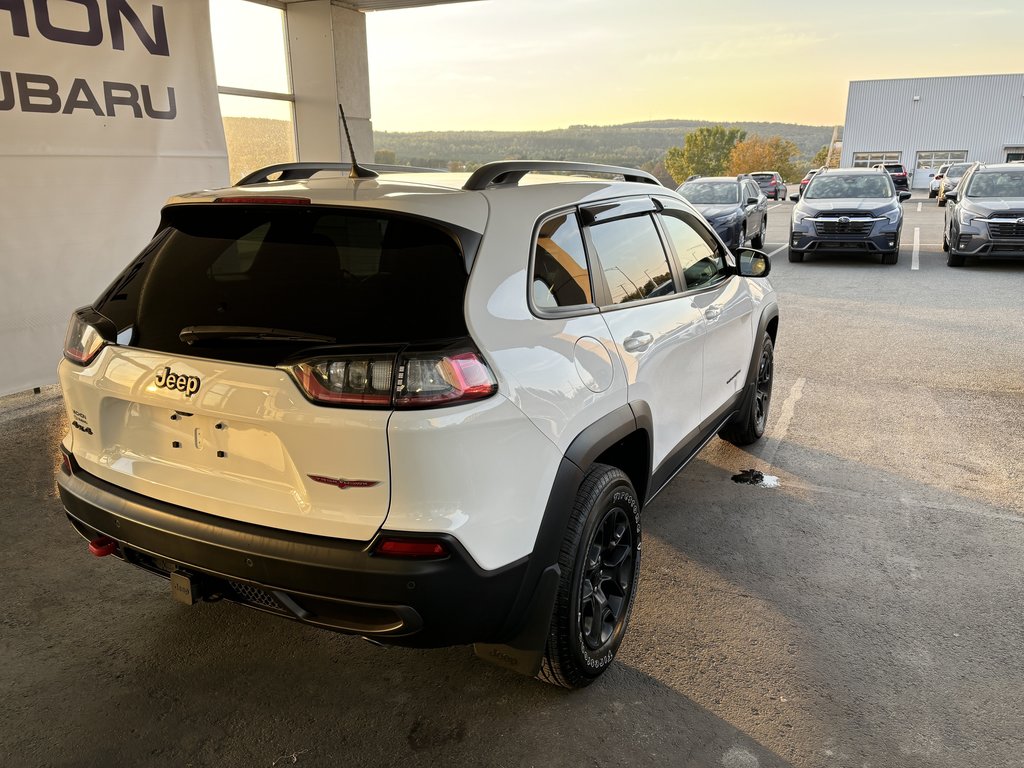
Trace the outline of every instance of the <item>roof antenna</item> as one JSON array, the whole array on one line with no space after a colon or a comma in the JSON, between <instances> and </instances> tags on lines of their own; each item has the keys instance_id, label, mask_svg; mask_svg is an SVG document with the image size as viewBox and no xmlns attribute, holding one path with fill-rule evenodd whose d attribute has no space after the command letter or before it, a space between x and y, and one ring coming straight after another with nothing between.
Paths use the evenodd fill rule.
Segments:
<instances>
[{"instance_id":1,"label":"roof antenna","mask_svg":"<svg viewBox=\"0 0 1024 768\"><path fill-rule=\"evenodd\" d=\"M351 166L349 174L349 178L375 178L379 176L377 172L361 166L357 163L350 133L342 104L338 103L339 110L349 148L351 161Z\"/></svg>"}]
</instances>

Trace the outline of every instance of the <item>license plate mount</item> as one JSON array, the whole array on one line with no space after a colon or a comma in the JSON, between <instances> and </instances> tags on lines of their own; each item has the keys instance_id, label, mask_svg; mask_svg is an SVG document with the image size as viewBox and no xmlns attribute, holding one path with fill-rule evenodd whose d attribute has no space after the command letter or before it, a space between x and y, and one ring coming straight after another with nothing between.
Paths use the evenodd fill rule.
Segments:
<instances>
[{"instance_id":1,"label":"license plate mount","mask_svg":"<svg viewBox=\"0 0 1024 768\"><path fill-rule=\"evenodd\" d=\"M170 574L171 593L174 600L188 606L194 605L200 598L198 586L195 579L188 573L181 571L175 571Z\"/></svg>"}]
</instances>

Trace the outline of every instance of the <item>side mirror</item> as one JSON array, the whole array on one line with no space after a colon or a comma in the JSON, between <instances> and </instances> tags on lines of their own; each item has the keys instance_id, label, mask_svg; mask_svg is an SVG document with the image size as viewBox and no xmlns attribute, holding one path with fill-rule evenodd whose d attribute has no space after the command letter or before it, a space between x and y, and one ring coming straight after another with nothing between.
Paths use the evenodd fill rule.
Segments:
<instances>
[{"instance_id":1,"label":"side mirror","mask_svg":"<svg viewBox=\"0 0 1024 768\"><path fill-rule=\"evenodd\" d=\"M738 251L737 262L740 275L745 277L758 278L762 278L767 277L770 271L770 257L765 253L755 249L743 248Z\"/></svg>"},{"instance_id":2,"label":"side mirror","mask_svg":"<svg viewBox=\"0 0 1024 768\"><path fill-rule=\"evenodd\" d=\"M900 203L910 199L913 194L909 191L899 191L898 196Z\"/></svg>"},{"instance_id":3,"label":"side mirror","mask_svg":"<svg viewBox=\"0 0 1024 768\"><path fill-rule=\"evenodd\" d=\"M944 195L946 202L956 202L958 197L958 191L946 191Z\"/></svg>"},{"instance_id":4,"label":"side mirror","mask_svg":"<svg viewBox=\"0 0 1024 768\"><path fill-rule=\"evenodd\" d=\"M795 202L799 202L800 198L800 194L791 194L789 197L790 201Z\"/></svg>"},{"instance_id":5,"label":"side mirror","mask_svg":"<svg viewBox=\"0 0 1024 768\"><path fill-rule=\"evenodd\" d=\"M748 197L747 200L747 205L754 205L758 204L759 200L758 198L754 197Z\"/></svg>"}]
</instances>

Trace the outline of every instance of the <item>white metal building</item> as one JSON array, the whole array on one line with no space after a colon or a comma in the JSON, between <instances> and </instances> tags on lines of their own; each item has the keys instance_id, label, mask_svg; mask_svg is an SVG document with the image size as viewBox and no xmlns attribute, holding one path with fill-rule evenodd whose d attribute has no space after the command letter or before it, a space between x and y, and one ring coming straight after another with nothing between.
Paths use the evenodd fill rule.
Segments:
<instances>
[{"instance_id":1,"label":"white metal building","mask_svg":"<svg viewBox=\"0 0 1024 768\"><path fill-rule=\"evenodd\" d=\"M857 81L850 82L843 142L842 167L868 167L879 162L902 162L912 174L912 188L927 189L930 179L943 163L963 161L1002 162L1024 158L1024 74L1010 74Z\"/></svg>"}]
</instances>

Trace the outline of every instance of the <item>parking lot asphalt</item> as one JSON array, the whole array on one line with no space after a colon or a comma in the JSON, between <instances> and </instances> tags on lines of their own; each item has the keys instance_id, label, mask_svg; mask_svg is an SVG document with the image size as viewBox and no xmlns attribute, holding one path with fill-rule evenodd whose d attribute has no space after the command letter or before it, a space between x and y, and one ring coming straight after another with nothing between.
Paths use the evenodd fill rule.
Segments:
<instances>
[{"instance_id":1,"label":"parking lot asphalt","mask_svg":"<svg viewBox=\"0 0 1024 768\"><path fill-rule=\"evenodd\" d=\"M940 246L942 210L926 199L908 201L901 257L893 267L857 256L821 257L790 265L784 247L791 202L770 210L768 247L782 312L768 438L744 451L716 439L644 512L645 538L639 597L617 664L591 688L571 694L487 665L465 648L424 651L386 649L224 604L182 607L171 600L166 583L110 559L96 560L66 522L53 486L56 448L66 424L55 388L0 400L0 557L3 585L0 739L6 764L30 766L149 765L171 766L647 766L998 767L1021 766L1024 663L1024 494L1021 473L1024 439L1024 262L996 261L948 269ZM780 478L776 488L736 484L730 477L749 467Z\"/></svg>"}]
</instances>

